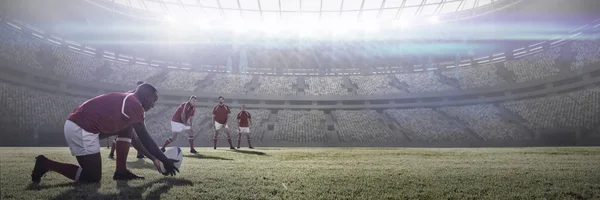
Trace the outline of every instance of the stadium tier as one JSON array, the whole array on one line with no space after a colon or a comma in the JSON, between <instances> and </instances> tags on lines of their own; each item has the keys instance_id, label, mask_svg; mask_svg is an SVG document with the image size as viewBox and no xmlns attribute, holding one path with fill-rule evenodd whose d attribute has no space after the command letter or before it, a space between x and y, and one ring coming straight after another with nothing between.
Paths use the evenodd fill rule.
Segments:
<instances>
[{"instance_id":1,"label":"stadium tier","mask_svg":"<svg viewBox=\"0 0 600 200\"><path fill-rule=\"evenodd\" d=\"M447 142L458 142L496 141L503 142L536 140L546 134L548 129L591 130L599 129L600 107L597 102L600 98L600 88L596 87L552 96L493 104L483 104L463 106L446 106L438 108L418 108L371 110L335 110L330 113L316 110L280 110L273 112L263 109L247 109L253 115L253 136L267 145L291 144L330 144L334 145L345 144L408 144L412 142L421 144ZM0 123L12 131L2 131L2 138L13 138L8 135L19 135L22 140L2 140L2 145L12 145L35 138L61 138L63 125L67 115L78 105L86 100L85 98L62 95L14 85L9 83L0 83L0 109L9 113L16 113L16 116L4 115ZM156 141L163 141L170 136L170 121L176 106L159 104L146 113L146 123L150 132ZM193 122L194 132L204 140L210 140L213 136L211 121L213 107L198 107ZM234 136L238 135L235 117L240 109L233 107L228 124ZM52 144L63 144L59 139L48 142ZM45 143L37 139L32 141L39 141L40 146ZM226 138L223 133L220 138Z\"/></svg>"},{"instance_id":2,"label":"stadium tier","mask_svg":"<svg viewBox=\"0 0 600 200\"><path fill-rule=\"evenodd\" d=\"M391 76L365 74L361 75L309 76L304 77L281 75L231 74L204 72L199 72L192 69L187 70L145 65L102 58L63 46L56 46L55 44L25 35L2 24L0 28L1 49L0 58L16 64L46 73L50 72L59 77L127 86L133 86L138 79L151 82L161 89L177 91L193 91L228 94L248 94L274 96L293 96L297 95L312 96L384 95L398 94L442 92L500 87L515 83L523 83L547 78L594 66L598 61L600 53L599 42L595 39L566 42L548 49L542 48L511 59L504 62L430 71L395 74Z\"/></svg>"}]
</instances>

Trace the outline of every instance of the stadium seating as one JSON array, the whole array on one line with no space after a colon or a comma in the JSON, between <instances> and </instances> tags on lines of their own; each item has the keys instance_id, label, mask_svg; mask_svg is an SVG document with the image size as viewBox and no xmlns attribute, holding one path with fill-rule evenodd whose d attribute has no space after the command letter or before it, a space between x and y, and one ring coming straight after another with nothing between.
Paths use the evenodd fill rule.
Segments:
<instances>
[{"instance_id":1,"label":"stadium seating","mask_svg":"<svg viewBox=\"0 0 600 200\"><path fill-rule=\"evenodd\" d=\"M260 85L255 90L255 94L260 95L284 96L291 96L296 95L296 90L294 86L297 82L297 77L293 76L278 76L280 77L272 76L260 76L258 80Z\"/></svg>"},{"instance_id":2,"label":"stadium seating","mask_svg":"<svg viewBox=\"0 0 600 200\"><path fill-rule=\"evenodd\" d=\"M31 67L37 69L42 69L42 65L40 63L37 58L37 54L40 53L42 42L30 39L18 32L11 30L4 26L0 25L0 57L4 59L11 60L21 65Z\"/></svg>"},{"instance_id":3,"label":"stadium seating","mask_svg":"<svg viewBox=\"0 0 600 200\"><path fill-rule=\"evenodd\" d=\"M515 81L519 83L524 82L541 79L558 74L560 70L557 67L555 61L560 54L560 48L556 47L546 51L527 56L514 60L506 61L505 65L508 70L513 72L515 76Z\"/></svg>"},{"instance_id":4,"label":"stadium seating","mask_svg":"<svg viewBox=\"0 0 600 200\"><path fill-rule=\"evenodd\" d=\"M600 99L600 88L594 88L555 96L539 98L508 102L503 103L503 106L522 117L526 121L525 125L534 130L557 129L580 128L591 128L598 123L600 119L598 114L600 111L600 106L597 104Z\"/></svg>"},{"instance_id":5,"label":"stadium seating","mask_svg":"<svg viewBox=\"0 0 600 200\"><path fill-rule=\"evenodd\" d=\"M600 62L600 38L595 40L577 40L573 43L572 47L572 51L576 53L575 62L572 63L571 68L573 70L580 69L594 63Z\"/></svg>"},{"instance_id":6,"label":"stadium seating","mask_svg":"<svg viewBox=\"0 0 600 200\"><path fill-rule=\"evenodd\" d=\"M451 116L456 117L464 122L466 126L474 131L485 140L493 140L497 141L508 140L525 140L530 139L527 134L523 134L523 130L519 130L515 125L509 123L500 116L500 111L492 105L473 105L469 106L452 107L440 108L442 110Z\"/></svg>"},{"instance_id":7,"label":"stadium seating","mask_svg":"<svg viewBox=\"0 0 600 200\"><path fill-rule=\"evenodd\" d=\"M325 119L323 111L317 111L313 110L309 111L302 111L280 110L277 115L274 133L274 138L276 141L293 142L301 143L324 142L326 139L326 132Z\"/></svg>"},{"instance_id":8,"label":"stadium seating","mask_svg":"<svg viewBox=\"0 0 600 200\"><path fill-rule=\"evenodd\" d=\"M419 73L401 74L397 74L395 75L399 81L404 83L408 85L408 89L411 93L428 92L437 92L453 90L455 89L453 87L441 82L440 77L436 74L432 72L417 72Z\"/></svg>"},{"instance_id":9,"label":"stadium seating","mask_svg":"<svg viewBox=\"0 0 600 200\"><path fill-rule=\"evenodd\" d=\"M444 70L440 73L445 76L451 79L458 80L459 85L461 89L479 88L488 87L493 87L501 85L507 83L504 79L497 74L497 68L493 65L490 64L481 66L464 68L458 68L450 70Z\"/></svg>"},{"instance_id":10,"label":"stadium seating","mask_svg":"<svg viewBox=\"0 0 600 200\"><path fill-rule=\"evenodd\" d=\"M172 70L167 73L167 79L157 85L158 88L173 90L194 91L198 86L198 81L205 79L207 75L206 73L202 73L190 71L176 70Z\"/></svg>"},{"instance_id":11,"label":"stadium seating","mask_svg":"<svg viewBox=\"0 0 600 200\"><path fill-rule=\"evenodd\" d=\"M245 86L252 81L252 77L247 75L222 74L215 74L213 78L213 83L210 85L202 89L205 92L216 94L233 94L244 95L247 90Z\"/></svg>"},{"instance_id":12,"label":"stadium seating","mask_svg":"<svg viewBox=\"0 0 600 200\"><path fill-rule=\"evenodd\" d=\"M332 114L336 122L335 128L337 131L341 142L354 142L358 143L360 142L371 143L392 142L396 141L395 133L383 122L381 117L375 110L345 111L340 110L338 111L333 111Z\"/></svg>"},{"instance_id":13,"label":"stadium seating","mask_svg":"<svg viewBox=\"0 0 600 200\"><path fill-rule=\"evenodd\" d=\"M317 77L311 76L305 78L305 82L307 86L304 93L308 96L326 96L343 95L347 95L349 94L346 88L344 88L344 82L342 77L332 77L328 76L324 77Z\"/></svg>"},{"instance_id":14,"label":"stadium seating","mask_svg":"<svg viewBox=\"0 0 600 200\"><path fill-rule=\"evenodd\" d=\"M5 112L0 118L4 122L11 122L10 128L19 132L2 132L7 134L22 135L24 139L32 139L30 134L35 131L41 134L55 134L55 137L63 137L63 127L68 114L75 108L86 100L86 99L29 89L29 88L4 83L0 83L0 104Z\"/></svg>"},{"instance_id":15,"label":"stadium seating","mask_svg":"<svg viewBox=\"0 0 600 200\"><path fill-rule=\"evenodd\" d=\"M452 120L445 117L432 109L426 108L420 108L416 109L390 109L383 111L405 129L411 132L408 133L413 141L434 142L461 141L471 141L475 139L455 124Z\"/></svg>"},{"instance_id":16,"label":"stadium seating","mask_svg":"<svg viewBox=\"0 0 600 200\"><path fill-rule=\"evenodd\" d=\"M68 50L63 47L53 47L52 55L56 57L57 61L53 69L54 73L61 76L89 81L96 81L98 78L96 71L104 65L104 60L85 55L72 52Z\"/></svg>"},{"instance_id":17,"label":"stadium seating","mask_svg":"<svg viewBox=\"0 0 600 200\"><path fill-rule=\"evenodd\" d=\"M372 75L370 76L350 76L350 80L357 85L357 91L356 91L358 95L385 95L392 94L405 93L405 92L393 86L392 85L392 80L386 75Z\"/></svg>"},{"instance_id":18,"label":"stadium seating","mask_svg":"<svg viewBox=\"0 0 600 200\"><path fill-rule=\"evenodd\" d=\"M140 65L132 65L124 64L113 62L106 62L110 64L110 73L106 76L101 78L99 82L116 84L134 87L137 81L147 81L151 77L155 76L161 73L163 70L155 67L142 66Z\"/></svg>"}]
</instances>

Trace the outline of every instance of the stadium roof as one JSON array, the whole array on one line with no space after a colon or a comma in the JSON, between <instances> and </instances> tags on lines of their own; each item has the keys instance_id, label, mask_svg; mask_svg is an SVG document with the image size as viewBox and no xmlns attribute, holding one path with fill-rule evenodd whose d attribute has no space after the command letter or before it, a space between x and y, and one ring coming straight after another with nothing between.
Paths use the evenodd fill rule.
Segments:
<instances>
[{"instance_id":1,"label":"stadium roof","mask_svg":"<svg viewBox=\"0 0 600 200\"><path fill-rule=\"evenodd\" d=\"M169 16L186 15L203 16L210 19L242 20L280 20L285 21L298 19L307 20L362 20L366 21L373 20L392 20L397 19L440 15L488 6L493 6L505 0L105 0L125 7L162 14Z\"/></svg>"}]
</instances>

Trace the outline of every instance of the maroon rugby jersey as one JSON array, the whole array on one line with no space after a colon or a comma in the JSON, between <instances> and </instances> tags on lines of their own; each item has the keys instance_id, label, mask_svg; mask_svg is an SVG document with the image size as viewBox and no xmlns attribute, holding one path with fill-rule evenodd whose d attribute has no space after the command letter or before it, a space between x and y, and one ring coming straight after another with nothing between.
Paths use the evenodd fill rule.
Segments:
<instances>
[{"instance_id":1,"label":"maroon rugby jersey","mask_svg":"<svg viewBox=\"0 0 600 200\"><path fill-rule=\"evenodd\" d=\"M249 112L245 111L240 111L237 116L237 118L239 121L239 127L249 127L249 119L251 119L251 116Z\"/></svg>"},{"instance_id":2,"label":"maroon rugby jersey","mask_svg":"<svg viewBox=\"0 0 600 200\"><path fill-rule=\"evenodd\" d=\"M182 103L176 110L174 114L172 116L172 121L175 122L181 123L185 123L181 117L182 112L184 112L186 119L188 119L193 116L194 116L195 110L195 106L188 102L184 103Z\"/></svg>"},{"instance_id":3,"label":"maroon rugby jersey","mask_svg":"<svg viewBox=\"0 0 600 200\"><path fill-rule=\"evenodd\" d=\"M230 112L230 111L229 107L224 104L218 104L218 105L214 107L212 114L215 115L215 121L221 124L225 124L227 123L228 115Z\"/></svg>"},{"instance_id":4,"label":"maroon rugby jersey","mask_svg":"<svg viewBox=\"0 0 600 200\"><path fill-rule=\"evenodd\" d=\"M135 123L144 123L144 110L141 103L133 93L114 93L109 93L95 97L83 103L68 116L68 120L72 121L87 132L98 134L99 133L115 133Z\"/></svg>"}]
</instances>

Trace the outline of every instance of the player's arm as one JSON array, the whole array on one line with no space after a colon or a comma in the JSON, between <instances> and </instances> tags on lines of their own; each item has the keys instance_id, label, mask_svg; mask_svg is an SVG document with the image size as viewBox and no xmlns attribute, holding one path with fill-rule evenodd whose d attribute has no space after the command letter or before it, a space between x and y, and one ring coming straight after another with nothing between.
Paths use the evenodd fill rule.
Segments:
<instances>
[{"instance_id":1,"label":"player's arm","mask_svg":"<svg viewBox=\"0 0 600 200\"><path fill-rule=\"evenodd\" d=\"M134 133L132 139L132 145L137 151L141 153L148 158L153 161L159 161L156 157L149 152L144 146L137 135L137 133Z\"/></svg>"},{"instance_id":2,"label":"player's arm","mask_svg":"<svg viewBox=\"0 0 600 200\"><path fill-rule=\"evenodd\" d=\"M140 142L143 146L148 152L150 154L154 156L163 163L164 167L166 170L166 174L175 175L175 173L180 171L173 165L173 161L167 158L160 150L157 145L148 133L144 123L137 123L132 125L140 141Z\"/></svg>"},{"instance_id":3,"label":"player's arm","mask_svg":"<svg viewBox=\"0 0 600 200\"><path fill-rule=\"evenodd\" d=\"M188 121L186 117L186 109L187 103L185 106L184 104L183 110L181 112L181 119L184 124L187 125Z\"/></svg>"}]
</instances>

